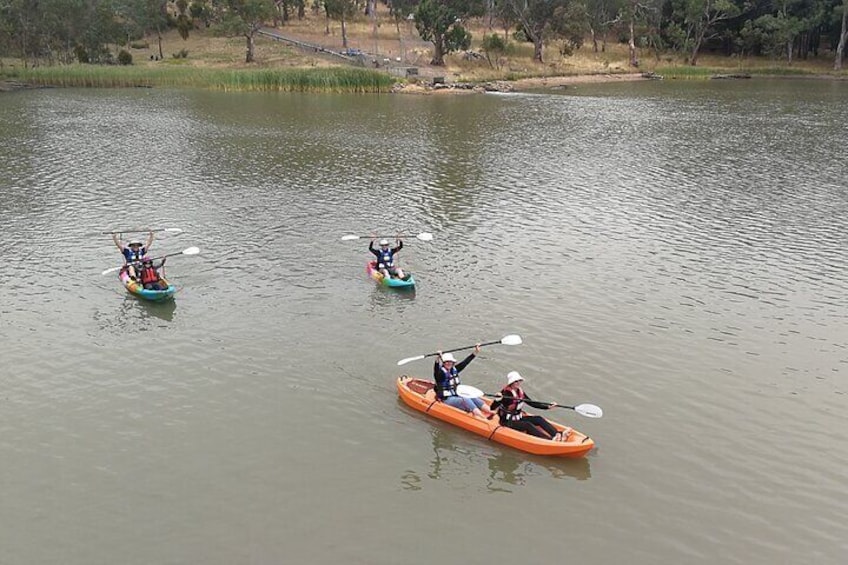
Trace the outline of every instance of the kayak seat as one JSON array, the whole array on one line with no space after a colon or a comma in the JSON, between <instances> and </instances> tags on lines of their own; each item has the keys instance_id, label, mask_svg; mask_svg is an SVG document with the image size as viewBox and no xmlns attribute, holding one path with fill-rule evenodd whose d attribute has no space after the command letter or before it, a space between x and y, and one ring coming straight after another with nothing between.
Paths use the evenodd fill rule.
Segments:
<instances>
[{"instance_id":1,"label":"kayak seat","mask_svg":"<svg viewBox=\"0 0 848 565\"><path fill-rule=\"evenodd\" d=\"M430 391L434 389L434 384L430 382L425 381L418 379L412 379L407 383L407 387L411 390L419 394L424 395Z\"/></svg>"}]
</instances>

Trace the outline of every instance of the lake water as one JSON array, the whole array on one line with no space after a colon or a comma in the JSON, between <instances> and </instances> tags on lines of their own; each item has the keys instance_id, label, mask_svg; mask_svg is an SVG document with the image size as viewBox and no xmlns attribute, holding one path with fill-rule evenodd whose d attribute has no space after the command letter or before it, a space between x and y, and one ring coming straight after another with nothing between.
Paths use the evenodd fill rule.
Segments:
<instances>
[{"instance_id":1,"label":"lake water","mask_svg":"<svg viewBox=\"0 0 848 565\"><path fill-rule=\"evenodd\" d=\"M848 555L848 260L848 166L845 159L848 82L774 80L706 83L654 82L584 86L549 93L425 97L245 94L174 90L46 90L0 94L0 563L93 565L339 563L424 565L524 562L790 564L842 564ZM530 456L429 419L399 402L394 383L399 374L431 376L430 359L397 367L398 359L493 340L515 332L524 338L523 346L491 345L463 374L463 382L493 392L513 369L525 375L525 390L536 399L601 405L605 417L589 420L565 409L545 414L589 434L599 446L584 460L557 460ZM200 246L200 256L170 258L165 271L180 290L172 303L153 305L128 296L114 274L100 276L121 259L105 231L136 226L177 227L185 232L156 237L154 255ZM368 239L341 241L343 234L433 232L429 244L408 236L399 258L418 283L414 294L379 288L365 275Z\"/></svg>"}]
</instances>

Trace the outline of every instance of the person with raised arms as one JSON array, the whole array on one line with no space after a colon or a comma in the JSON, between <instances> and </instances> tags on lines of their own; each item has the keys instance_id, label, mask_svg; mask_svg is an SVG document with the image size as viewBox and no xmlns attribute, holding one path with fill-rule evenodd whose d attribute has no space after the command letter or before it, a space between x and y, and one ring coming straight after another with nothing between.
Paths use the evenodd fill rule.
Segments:
<instances>
[{"instance_id":1,"label":"person with raised arms","mask_svg":"<svg viewBox=\"0 0 848 565\"><path fill-rule=\"evenodd\" d=\"M461 384L459 374L480 352L480 344L476 344L472 353L458 364L451 353L445 353L437 352L437 357L434 366L435 391L437 399L452 407L466 411L479 418L485 418L494 414L489 410L484 401L479 398L464 398L457 393L457 386Z\"/></svg>"},{"instance_id":2,"label":"person with raised arms","mask_svg":"<svg viewBox=\"0 0 848 565\"><path fill-rule=\"evenodd\" d=\"M403 247L403 243L399 235L396 240L397 245L391 248L388 239L381 239L379 243L380 248L375 250L374 243L376 236L373 236L369 244L369 251L376 256L376 268L387 278L394 278L404 279L404 274L401 268L395 264L394 257Z\"/></svg>"},{"instance_id":3,"label":"person with raised arms","mask_svg":"<svg viewBox=\"0 0 848 565\"><path fill-rule=\"evenodd\" d=\"M491 410L497 412L501 425L538 437L555 441L566 441L568 436L571 432L570 428L565 428L564 432L559 432L554 426L543 417L536 415L530 415L523 411L524 404L540 409L547 409L555 407L557 403L542 403L531 400L524 392L521 387L524 379L516 370L507 374L507 384L496 397L495 401L491 405Z\"/></svg>"},{"instance_id":4,"label":"person with raised arms","mask_svg":"<svg viewBox=\"0 0 848 565\"><path fill-rule=\"evenodd\" d=\"M150 230L146 243L142 244L141 240L131 240L125 244L121 241L118 234L112 233L113 241L124 257L129 276L134 280L138 281L135 265L141 262L142 258L147 255L148 251L152 244L154 237L153 231Z\"/></svg>"}]
</instances>

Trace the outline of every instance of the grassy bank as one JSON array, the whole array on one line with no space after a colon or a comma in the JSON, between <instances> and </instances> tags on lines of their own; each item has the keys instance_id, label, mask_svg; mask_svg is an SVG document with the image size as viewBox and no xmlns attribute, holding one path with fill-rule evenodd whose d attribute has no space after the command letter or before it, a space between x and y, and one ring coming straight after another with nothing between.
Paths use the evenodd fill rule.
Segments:
<instances>
[{"instance_id":1,"label":"grassy bank","mask_svg":"<svg viewBox=\"0 0 848 565\"><path fill-rule=\"evenodd\" d=\"M395 80L391 77L376 71L346 67L272 69L268 68L233 69L186 66L119 66L69 65L63 66L7 69L0 72L0 78L17 81L38 86L73 87L180 87L203 88L231 91L329 92L346 93L372 93L389 92Z\"/></svg>"}]
</instances>

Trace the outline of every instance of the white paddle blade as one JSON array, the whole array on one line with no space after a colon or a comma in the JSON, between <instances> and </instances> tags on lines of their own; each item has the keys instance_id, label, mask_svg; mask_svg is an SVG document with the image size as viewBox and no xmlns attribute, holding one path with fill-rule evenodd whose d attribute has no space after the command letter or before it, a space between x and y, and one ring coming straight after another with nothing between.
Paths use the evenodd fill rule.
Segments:
<instances>
[{"instance_id":1,"label":"white paddle blade","mask_svg":"<svg viewBox=\"0 0 848 565\"><path fill-rule=\"evenodd\" d=\"M417 356L411 357L403 359L397 362L397 365L400 366L408 363L413 361L420 360L425 358L425 355L419 355Z\"/></svg>"},{"instance_id":2,"label":"white paddle blade","mask_svg":"<svg viewBox=\"0 0 848 565\"><path fill-rule=\"evenodd\" d=\"M354 235L346 235L341 237L341 240L346 241L348 241L360 239L360 236Z\"/></svg>"},{"instance_id":3,"label":"white paddle blade","mask_svg":"<svg viewBox=\"0 0 848 565\"><path fill-rule=\"evenodd\" d=\"M428 233L424 232L426 233L421 233L416 236L419 240L423 241L428 242L433 240L433 235L430 233Z\"/></svg>"},{"instance_id":4,"label":"white paddle blade","mask_svg":"<svg viewBox=\"0 0 848 565\"><path fill-rule=\"evenodd\" d=\"M602 409L598 406L591 404L581 404L576 406L575 406L574 410L578 413L584 416L592 418L600 418L604 415Z\"/></svg>"},{"instance_id":5,"label":"white paddle blade","mask_svg":"<svg viewBox=\"0 0 848 565\"><path fill-rule=\"evenodd\" d=\"M163 231L171 233L182 233L183 231L182 229L178 228L164 228Z\"/></svg>"},{"instance_id":6,"label":"white paddle blade","mask_svg":"<svg viewBox=\"0 0 848 565\"><path fill-rule=\"evenodd\" d=\"M117 266L119 267L113 267L102 271L101 275L106 275L110 273L116 272L122 268L122 266Z\"/></svg>"},{"instance_id":7,"label":"white paddle blade","mask_svg":"<svg viewBox=\"0 0 848 565\"><path fill-rule=\"evenodd\" d=\"M466 398L479 398L484 397L485 393L473 386L460 384L456 386L456 391L459 396Z\"/></svg>"},{"instance_id":8,"label":"white paddle blade","mask_svg":"<svg viewBox=\"0 0 848 565\"><path fill-rule=\"evenodd\" d=\"M519 345L523 343L522 338L518 335L508 335L501 339L500 343L506 345Z\"/></svg>"},{"instance_id":9,"label":"white paddle blade","mask_svg":"<svg viewBox=\"0 0 848 565\"><path fill-rule=\"evenodd\" d=\"M195 255L200 253L200 249L197 247L190 247L182 251L182 254L187 255Z\"/></svg>"}]
</instances>

